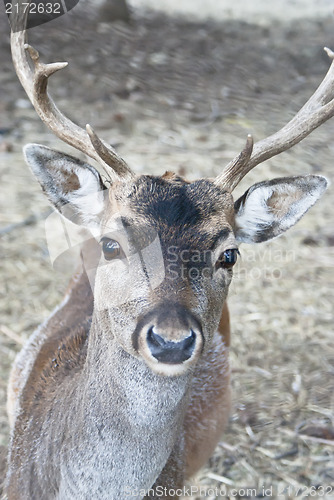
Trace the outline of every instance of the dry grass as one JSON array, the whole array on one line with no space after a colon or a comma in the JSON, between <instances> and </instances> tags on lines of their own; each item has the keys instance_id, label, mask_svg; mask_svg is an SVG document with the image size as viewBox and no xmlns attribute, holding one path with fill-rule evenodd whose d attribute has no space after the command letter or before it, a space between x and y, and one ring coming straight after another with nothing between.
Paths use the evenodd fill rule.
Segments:
<instances>
[{"instance_id":1,"label":"dry grass","mask_svg":"<svg viewBox=\"0 0 334 500\"><path fill-rule=\"evenodd\" d=\"M290 486L294 492L313 486L334 486L334 362L333 329L334 251L333 240L334 220L332 206L333 192L331 187L324 197L298 225L285 236L270 243L241 249L242 257L237 268L229 299L233 332L231 353L234 402L230 424L207 468L192 483L204 487L255 488L257 497L263 497L263 487L273 489L270 498L278 498L278 492ZM112 113L120 119L118 128L104 127L103 136L119 146L119 151L137 171L161 173L167 169L178 170L192 178L219 173L223 164L239 149L249 129L258 138L291 116L290 97L277 95L278 102L270 103L271 85L280 86L280 82L271 82L269 74L263 93L254 106L247 104L249 113L234 113L230 110L238 106L238 95L245 105L241 82L236 80L234 94L226 105L230 113L192 119L189 110L176 108L166 103L163 94L156 96L150 108L137 101L139 96L124 100L113 97ZM50 266L44 232L44 222L42 218L34 224L15 228L1 237L0 264L3 288L0 298L1 319L0 324L0 446L7 447L8 427L5 412L5 394L9 368L22 343L59 301L71 272L72 260L57 273ZM23 162L21 148L24 143L34 141L61 148L36 120L32 111L15 108L10 115L16 125L6 138L13 144L13 151L0 153L1 197L1 227L21 221L33 213L42 214L47 208L47 203ZM252 183L270 177L316 172L332 176L334 123L330 122L292 151L260 167L243 181L240 193ZM76 104L64 98L62 103L78 119L84 120L85 110L78 110ZM303 86L298 100L304 100L320 76L313 77ZM96 119L102 122L106 117L94 101L90 108L96 107ZM213 497L208 489L206 498L226 498L223 493ZM316 32L321 44L331 44ZM283 48L285 41L283 31L280 40ZM287 489L280 498L289 498ZM283 64L293 64L287 57ZM281 111L283 101L287 111ZM285 75L281 74L282 86Z\"/></svg>"}]
</instances>

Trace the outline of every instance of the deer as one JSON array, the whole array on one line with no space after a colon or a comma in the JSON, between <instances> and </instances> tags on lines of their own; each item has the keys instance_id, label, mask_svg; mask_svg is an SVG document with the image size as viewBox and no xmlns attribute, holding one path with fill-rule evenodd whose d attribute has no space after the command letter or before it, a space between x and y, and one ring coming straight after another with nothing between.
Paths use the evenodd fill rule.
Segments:
<instances>
[{"instance_id":1,"label":"deer","mask_svg":"<svg viewBox=\"0 0 334 500\"><path fill-rule=\"evenodd\" d=\"M208 461L228 423L231 404L229 355L230 325L227 297L241 243L260 243L278 236L294 225L323 194L328 181L320 175L293 176L261 181L253 185L235 201L233 191L246 174L262 162L292 147L334 115L334 52L325 49L332 62L321 84L300 111L278 132L255 143L250 134L242 151L214 178L203 178L191 182L171 171L161 175L136 175L112 147L100 138L89 124L85 129L75 124L60 111L48 93L49 77L68 63L42 64L38 51L27 43L26 16L22 16L22 29L11 32L12 56L17 76L40 118L57 137L98 163L106 177L90 164L69 155L38 144L25 145L25 159L51 203L62 216L90 231L90 236L82 245L81 258L62 302L33 334L17 357L11 372L8 391L8 412L11 429L6 488L8 500L87 500L113 500L127 498L176 498L171 492L181 488ZM157 238L159 250L142 259L144 252Z\"/></svg>"}]
</instances>

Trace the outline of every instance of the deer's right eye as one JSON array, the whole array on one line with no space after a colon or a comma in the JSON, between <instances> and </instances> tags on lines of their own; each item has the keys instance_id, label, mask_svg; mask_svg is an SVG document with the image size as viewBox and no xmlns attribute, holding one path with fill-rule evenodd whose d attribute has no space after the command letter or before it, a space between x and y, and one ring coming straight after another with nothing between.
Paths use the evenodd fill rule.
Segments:
<instances>
[{"instance_id":1,"label":"deer's right eye","mask_svg":"<svg viewBox=\"0 0 334 500\"><path fill-rule=\"evenodd\" d=\"M119 259L124 257L121 247L118 242L112 239L105 237L104 236L101 240L102 245L102 249L105 259L109 261L115 259Z\"/></svg>"}]
</instances>

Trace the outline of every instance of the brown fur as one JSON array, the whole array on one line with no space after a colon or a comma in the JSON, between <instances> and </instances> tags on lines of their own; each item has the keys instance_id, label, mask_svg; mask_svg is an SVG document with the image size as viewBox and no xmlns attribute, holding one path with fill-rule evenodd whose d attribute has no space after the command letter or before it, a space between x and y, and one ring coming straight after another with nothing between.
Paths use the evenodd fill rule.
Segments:
<instances>
[{"instance_id":1,"label":"brown fur","mask_svg":"<svg viewBox=\"0 0 334 500\"><path fill-rule=\"evenodd\" d=\"M221 335L224 343L228 348L230 345L230 317L228 307L226 302L224 302L222 313L218 328L218 331Z\"/></svg>"}]
</instances>

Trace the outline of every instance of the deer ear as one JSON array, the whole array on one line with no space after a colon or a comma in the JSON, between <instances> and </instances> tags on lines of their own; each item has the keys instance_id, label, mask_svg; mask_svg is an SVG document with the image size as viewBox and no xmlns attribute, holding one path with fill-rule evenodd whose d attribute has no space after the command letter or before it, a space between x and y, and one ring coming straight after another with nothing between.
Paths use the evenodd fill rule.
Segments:
<instances>
[{"instance_id":1,"label":"deer ear","mask_svg":"<svg viewBox=\"0 0 334 500\"><path fill-rule=\"evenodd\" d=\"M244 195L235 202L236 224L236 237L239 242L254 243L265 241L275 237L293 226L320 197L327 187L327 181L323 176L310 175L277 179L256 184L246 191Z\"/></svg>"},{"instance_id":2,"label":"deer ear","mask_svg":"<svg viewBox=\"0 0 334 500\"><path fill-rule=\"evenodd\" d=\"M96 169L89 165L71 156L51 149L47 147L35 144L29 144L24 147L24 152L26 160L53 206L68 219L75 223L84 225L88 227L92 227L97 225L99 221L99 215L102 211L104 206L104 201L103 190L105 190L102 180Z\"/></svg>"}]
</instances>

